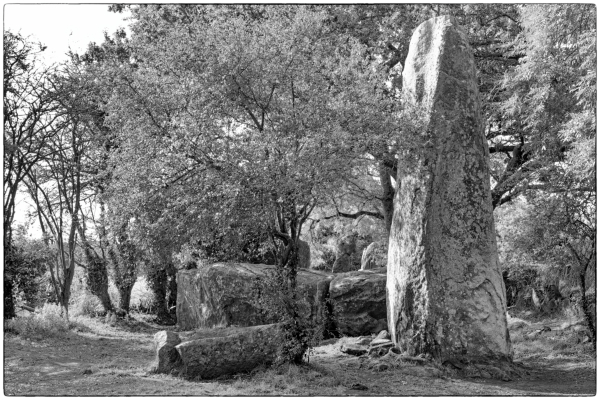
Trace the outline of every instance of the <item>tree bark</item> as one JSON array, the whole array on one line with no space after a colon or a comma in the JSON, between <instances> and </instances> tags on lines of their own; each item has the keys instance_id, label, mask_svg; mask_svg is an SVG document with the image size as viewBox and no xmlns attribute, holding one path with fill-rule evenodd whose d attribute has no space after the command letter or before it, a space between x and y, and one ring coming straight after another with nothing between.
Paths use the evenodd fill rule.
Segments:
<instances>
[{"instance_id":1,"label":"tree bark","mask_svg":"<svg viewBox=\"0 0 600 400\"><path fill-rule=\"evenodd\" d=\"M108 252L113 265L114 279L115 284L119 292L119 309L126 314L129 314L130 308L131 293L137 278L136 267L135 261L128 257L133 254L124 254L122 246L118 246L122 257L118 257L113 249L109 248Z\"/></svg>"},{"instance_id":2,"label":"tree bark","mask_svg":"<svg viewBox=\"0 0 600 400\"><path fill-rule=\"evenodd\" d=\"M106 313L115 311L108 293L108 282L107 262L94 254L92 252L87 246L84 246L84 251L87 261L87 267L86 271L87 277L87 286L92 294L98 297Z\"/></svg>"},{"instance_id":3,"label":"tree bark","mask_svg":"<svg viewBox=\"0 0 600 400\"><path fill-rule=\"evenodd\" d=\"M119 309L123 311L125 314L129 314L130 310L130 304L133 285L128 283L126 284L121 283L119 284L115 283L117 287L119 294Z\"/></svg>"},{"instance_id":4,"label":"tree bark","mask_svg":"<svg viewBox=\"0 0 600 400\"><path fill-rule=\"evenodd\" d=\"M174 314L170 311L176 307L177 299L177 283L176 279L177 271L173 263L170 263L166 270L168 283L167 281L167 306L170 314L172 315Z\"/></svg>"},{"instance_id":5,"label":"tree bark","mask_svg":"<svg viewBox=\"0 0 600 400\"><path fill-rule=\"evenodd\" d=\"M380 182L382 190L382 212L386 231L389 237L391 229L394 207L394 200L395 190L392 184L391 177L392 172L387 166L384 161L379 161L378 166L379 168Z\"/></svg>"},{"instance_id":6,"label":"tree bark","mask_svg":"<svg viewBox=\"0 0 600 400\"><path fill-rule=\"evenodd\" d=\"M3 287L4 293L4 319L11 319L16 317L15 308L14 293L13 295L14 284L12 278L7 276L5 272L4 279Z\"/></svg>"},{"instance_id":7,"label":"tree bark","mask_svg":"<svg viewBox=\"0 0 600 400\"><path fill-rule=\"evenodd\" d=\"M582 295L581 302L582 311L583 311L590 335L591 343L592 341L595 350L596 347L596 328L594 324L594 317L590 309L590 306L586 297L586 276L587 268L582 268L582 269L579 275L579 281Z\"/></svg>"},{"instance_id":8,"label":"tree bark","mask_svg":"<svg viewBox=\"0 0 600 400\"><path fill-rule=\"evenodd\" d=\"M166 293L167 295L167 273L164 265L158 265L154 264L151 267L147 275L149 285L154 295L153 304L153 308L157 317L157 320L161 322L170 322L171 320L167 306Z\"/></svg>"}]
</instances>

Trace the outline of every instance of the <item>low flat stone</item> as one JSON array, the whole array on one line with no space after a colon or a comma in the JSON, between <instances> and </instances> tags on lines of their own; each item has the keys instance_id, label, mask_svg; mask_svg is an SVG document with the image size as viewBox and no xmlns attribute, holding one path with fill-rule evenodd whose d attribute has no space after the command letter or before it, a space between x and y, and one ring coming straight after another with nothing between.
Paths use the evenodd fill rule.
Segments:
<instances>
[{"instance_id":1,"label":"low flat stone","mask_svg":"<svg viewBox=\"0 0 600 400\"><path fill-rule=\"evenodd\" d=\"M379 345L388 344L391 346L393 346L393 342L389 339L375 338L375 339L370 342L372 343L370 343L372 347L375 346Z\"/></svg>"},{"instance_id":2,"label":"low flat stone","mask_svg":"<svg viewBox=\"0 0 600 400\"><path fill-rule=\"evenodd\" d=\"M282 332L280 324L269 324L242 328L224 329L217 330L218 336L213 336L205 331L192 337L196 339L181 343L175 347L181 358L183 365L183 372L186 377L191 378L210 379L225 375L229 375L242 372L248 372L261 365L268 365L274 362L277 356L278 345L283 339L281 338Z\"/></svg>"},{"instance_id":3,"label":"low flat stone","mask_svg":"<svg viewBox=\"0 0 600 400\"><path fill-rule=\"evenodd\" d=\"M353 340L353 343L359 345L370 345L373 339L369 336L362 336Z\"/></svg>"},{"instance_id":4,"label":"low flat stone","mask_svg":"<svg viewBox=\"0 0 600 400\"><path fill-rule=\"evenodd\" d=\"M366 347L355 344L349 343L345 343L339 348L342 352L350 355L359 356L366 354L368 350L367 349Z\"/></svg>"},{"instance_id":5,"label":"low flat stone","mask_svg":"<svg viewBox=\"0 0 600 400\"><path fill-rule=\"evenodd\" d=\"M393 342L389 341L385 342L387 343L383 343L375 345L371 345L368 350L368 354L371 355L375 355L380 356L384 355L388 353L390 348L393 348L394 346Z\"/></svg>"}]
</instances>

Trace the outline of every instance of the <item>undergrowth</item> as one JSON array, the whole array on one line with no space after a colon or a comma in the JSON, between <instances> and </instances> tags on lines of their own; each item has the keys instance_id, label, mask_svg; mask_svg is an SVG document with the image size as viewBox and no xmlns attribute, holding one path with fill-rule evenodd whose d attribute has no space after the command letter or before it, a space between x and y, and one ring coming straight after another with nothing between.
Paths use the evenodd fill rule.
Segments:
<instances>
[{"instance_id":1,"label":"undergrowth","mask_svg":"<svg viewBox=\"0 0 600 400\"><path fill-rule=\"evenodd\" d=\"M585 328L580 324L577 329L570 328L562 329L560 323L571 320L560 313L553 317L543 316L532 313L526 316L530 325L516 325L510 332L511 342L513 346L515 357L522 360L540 358L548 359L557 358L595 358L596 354L586 332Z\"/></svg>"},{"instance_id":2,"label":"undergrowth","mask_svg":"<svg viewBox=\"0 0 600 400\"><path fill-rule=\"evenodd\" d=\"M10 333L18 335L24 338L35 339L44 339L49 338L64 337L71 329L86 330L86 327L79 322L76 318L72 318L68 323L61 315L61 310L58 305L50 304L45 304L38 312L28 316L5 320L5 333Z\"/></svg>"}]
</instances>

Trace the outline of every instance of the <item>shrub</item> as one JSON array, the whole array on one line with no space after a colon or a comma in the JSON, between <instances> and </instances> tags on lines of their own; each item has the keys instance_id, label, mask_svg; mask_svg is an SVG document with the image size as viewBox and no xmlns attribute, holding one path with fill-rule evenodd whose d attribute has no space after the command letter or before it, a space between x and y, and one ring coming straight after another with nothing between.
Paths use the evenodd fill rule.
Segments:
<instances>
[{"instance_id":1,"label":"shrub","mask_svg":"<svg viewBox=\"0 0 600 400\"><path fill-rule=\"evenodd\" d=\"M21 317L5 321L5 332L11 332L27 338L38 339L60 336L64 335L69 329L69 325L65 319L61 316L61 310L58 305L50 304L45 304L39 312L27 317Z\"/></svg>"},{"instance_id":2,"label":"shrub","mask_svg":"<svg viewBox=\"0 0 600 400\"><path fill-rule=\"evenodd\" d=\"M316 270L327 271L331 271L336 258L336 254L335 249L328 245L317 245L313 244L314 248L311 252L311 258L314 253L314 261L311 262L311 268Z\"/></svg>"},{"instance_id":3,"label":"shrub","mask_svg":"<svg viewBox=\"0 0 600 400\"><path fill-rule=\"evenodd\" d=\"M75 317L78 316L82 316L95 317L102 314L105 311L98 297L86 291L85 291L78 294L78 296L71 299L71 307L70 314Z\"/></svg>"},{"instance_id":4,"label":"shrub","mask_svg":"<svg viewBox=\"0 0 600 400\"><path fill-rule=\"evenodd\" d=\"M297 363L302 360L306 352L317 346L323 337L328 320L326 315L318 315L311 318L304 318L299 315L299 299L309 296L302 291L302 287L297 287L294 292L286 285L282 284L282 277L278 275L279 271L275 270L269 272L264 276L253 282L254 300L255 306L265 316L264 320L283 323L283 334L278 345L278 351L277 364L291 363ZM320 310L326 310L327 306L323 305Z\"/></svg>"}]
</instances>

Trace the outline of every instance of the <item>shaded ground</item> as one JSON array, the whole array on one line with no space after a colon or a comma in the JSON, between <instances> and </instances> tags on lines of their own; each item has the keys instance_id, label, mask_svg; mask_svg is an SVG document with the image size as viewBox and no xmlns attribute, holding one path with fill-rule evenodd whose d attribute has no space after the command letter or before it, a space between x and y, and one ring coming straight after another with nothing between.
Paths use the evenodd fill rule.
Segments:
<instances>
[{"instance_id":1,"label":"shaded ground","mask_svg":"<svg viewBox=\"0 0 600 400\"><path fill-rule=\"evenodd\" d=\"M421 376L419 369L401 367L380 372L366 369L359 358L341 353L339 342L317 347L311 356L309 367L282 367L215 381L188 381L172 376L152 374L146 371L153 359L152 338L154 333L165 328L145 321L141 316L131 322L112 327L98 320L90 319L82 322L74 329L56 337L30 340L8 332L4 337L4 395L91 395L95 396L114 395L285 395L323 396L350 395L362 396L389 395L395 396L480 395L594 395L596 391L596 367L595 356L589 343L583 343L579 333L571 330L559 330L560 320L543 321L525 326L510 332L515 344L515 358L524 364L530 374L508 382L493 379ZM550 326L551 330L530 338L526 336L545 326ZM364 390L351 389L359 383Z\"/></svg>"}]
</instances>

